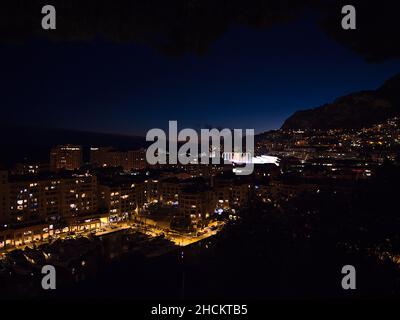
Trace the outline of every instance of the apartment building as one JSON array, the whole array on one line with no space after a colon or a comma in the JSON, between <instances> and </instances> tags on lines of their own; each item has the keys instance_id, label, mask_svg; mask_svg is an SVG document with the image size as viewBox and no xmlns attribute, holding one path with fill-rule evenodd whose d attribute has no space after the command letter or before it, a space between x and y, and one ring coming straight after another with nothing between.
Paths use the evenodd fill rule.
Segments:
<instances>
[{"instance_id":1,"label":"apartment building","mask_svg":"<svg viewBox=\"0 0 400 320\"><path fill-rule=\"evenodd\" d=\"M100 210L109 213L110 220L117 221L128 218L130 216L138 212L143 206L145 202L145 185L142 183L127 183L129 182L117 183L113 182L108 184L106 183L99 185L99 206Z\"/></svg>"},{"instance_id":2,"label":"apartment building","mask_svg":"<svg viewBox=\"0 0 400 320\"><path fill-rule=\"evenodd\" d=\"M82 154L82 148L81 146L66 144L68 145L59 145L51 149L50 156L50 166L52 170L56 171L64 169L67 170L74 170L79 169L82 165L83 161Z\"/></svg>"},{"instance_id":3,"label":"apartment building","mask_svg":"<svg viewBox=\"0 0 400 320\"><path fill-rule=\"evenodd\" d=\"M197 225L212 217L212 215L215 211L217 203L217 199L214 191L197 185L191 185L193 186L188 186L182 189L179 194L179 202L178 211L180 216L190 218L192 224Z\"/></svg>"},{"instance_id":4,"label":"apartment building","mask_svg":"<svg viewBox=\"0 0 400 320\"><path fill-rule=\"evenodd\" d=\"M234 177L229 177L219 176L214 179L214 187L218 203L218 208L226 209L233 208L237 206L241 206L247 203L250 194L251 188L251 184L245 181L235 179Z\"/></svg>"},{"instance_id":5,"label":"apartment building","mask_svg":"<svg viewBox=\"0 0 400 320\"><path fill-rule=\"evenodd\" d=\"M146 153L145 149L131 150L126 152L116 151L109 147L91 147L90 152L90 157L92 165L96 167L122 167L123 169L128 171L133 170L141 170L147 168Z\"/></svg>"},{"instance_id":6,"label":"apartment building","mask_svg":"<svg viewBox=\"0 0 400 320\"><path fill-rule=\"evenodd\" d=\"M179 179L174 177L171 177L160 181L158 190L159 199L161 203L168 204L178 202L179 194L181 192L183 185Z\"/></svg>"},{"instance_id":7,"label":"apartment building","mask_svg":"<svg viewBox=\"0 0 400 320\"><path fill-rule=\"evenodd\" d=\"M86 174L84 175L34 177L15 176L11 177L3 187L8 195L8 201L9 209L5 221L9 223L30 223L44 221L55 221L64 218L83 217L97 212L97 180L95 176Z\"/></svg>"}]
</instances>

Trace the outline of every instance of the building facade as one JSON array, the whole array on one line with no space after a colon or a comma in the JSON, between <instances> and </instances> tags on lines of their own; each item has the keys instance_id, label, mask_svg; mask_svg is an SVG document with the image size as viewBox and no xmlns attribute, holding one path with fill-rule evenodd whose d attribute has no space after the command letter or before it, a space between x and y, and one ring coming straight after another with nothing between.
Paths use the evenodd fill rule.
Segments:
<instances>
[{"instance_id":1,"label":"building facade","mask_svg":"<svg viewBox=\"0 0 400 320\"><path fill-rule=\"evenodd\" d=\"M141 170L147 168L146 153L146 149L132 150L126 152L116 151L111 148L107 147L91 147L90 152L90 156L92 165L96 167L122 167L125 171L136 170Z\"/></svg>"},{"instance_id":2,"label":"building facade","mask_svg":"<svg viewBox=\"0 0 400 320\"><path fill-rule=\"evenodd\" d=\"M67 170L74 170L78 169L82 166L83 162L82 153L82 147L75 145L59 145L51 149L50 156L50 166L52 170L56 171L64 169Z\"/></svg>"},{"instance_id":3,"label":"building facade","mask_svg":"<svg viewBox=\"0 0 400 320\"><path fill-rule=\"evenodd\" d=\"M215 194L213 190L207 190L205 189L201 190L194 187L189 187L182 190L179 195L179 202L178 211L181 217L189 218L193 225L199 226L206 221L212 217L215 211L217 203L217 199Z\"/></svg>"},{"instance_id":4,"label":"building facade","mask_svg":"<svg viewBox=\"0 0 400 320\"><path fill-rule=\"evenodd\" d=\"M14 224L21 224L45 221L55 221L77 217L81 217L93 214L97 212L97 180L95 176L87 175L73 175L69 177L61 177L31 178L19 177L15 180L9 181L3 189L7 191L8 197L9 210L5 221Z\"/></svg>"},{"instance_id":5,"label":"building facade","mask_svg":"<svg viewBox=\"0 0 400 320\"><path fill-rule=\"evenodd\" d=\"M101 211L105 211L109 214L110 220L115 221L123 220L139 212L139 211L143 206L145 202L145 187L143 183L121 183L119 184L113 183L108 185L104 184L99 184L99 207Z\"/></svg>"}]
</instances>

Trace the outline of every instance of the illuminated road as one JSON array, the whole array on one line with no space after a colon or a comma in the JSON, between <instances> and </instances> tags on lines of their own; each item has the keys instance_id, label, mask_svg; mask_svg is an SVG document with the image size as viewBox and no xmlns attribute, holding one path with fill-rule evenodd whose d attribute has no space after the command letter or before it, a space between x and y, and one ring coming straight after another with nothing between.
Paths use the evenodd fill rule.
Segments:
<instances>
[{"instance_id":1,"label":"illuminated road","mask_svg":"<svg viewBox=\"0 0 400 320\"><path fill-rule=\"evenodd\" d=\"M101 226L100 228L89 230L83 230L72 234L64 232L55 233L52 237L47 236L40 241L36 240L33 242L27 241L23 244L18 245L1 249L0 254L0 259L3 254L16 249L23 249L26 247L32 247L58 239L65 239L76 238L82 236L90 236L88 235L102 236L123 230L129 230L129 229L144 233L152 237L164 235L166 239L172 241L175 245L182 246L187 246L217 234L222 228L224 224L223 222L213 222L207 227L201 230L198 230L196 234L184 234L173 231L168 228L162 228L156 224L149 224L143 223L139 224L134 222L128 222L115 223Z\"/></svg>"},{"instance_id":2,"label":"illuminated road","mask_svg":"<svg viewBox=\"0 0 400 320\"><path fill-rule=\"evenodd\" d=\"M182 246L186 246L202 240L215 235L221 230L224 224L223 222L214 222L205 228L197 231L197 235L191 234L186 234L180 233L173 231L168 228L161 228L157 225L150 224L140 225L135 224L134 228L139 230L139 231L147 234L153 236L158 236L164 234L165 238L173 242L177 245ZM210 230L213 226L216 230Z\"/></svg>"}]
</instances>

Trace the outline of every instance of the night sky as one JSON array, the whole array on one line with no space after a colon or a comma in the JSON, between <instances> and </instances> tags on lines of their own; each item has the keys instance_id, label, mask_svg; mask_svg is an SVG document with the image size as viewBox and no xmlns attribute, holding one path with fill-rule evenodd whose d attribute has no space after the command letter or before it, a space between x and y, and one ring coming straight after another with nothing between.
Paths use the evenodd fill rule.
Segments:
<instances>
[{"instance_id":1,"label":"night sky","mask_svg":"<svg viewBox=\"0 0 400 320\"><path fill-rule=\"evenodd\" d=\"M358 90L375 89L400 70L400 60L395 58L374 63L368 62L359 54L331 38L320 28L313 13L307 11L292 21L278 23L269 28L254 28L232 23L226 32L209 46L207 52L200 55L190 52L177 55L166 54L146 44L112 42L99 36L89 41L55 41L42 38L32 38L22 44L0 43L1 104L4 108L2 123L51 128L62 128L101 132L142 135L148 130L155 127L166 128L169 120L178 120L180 128L187 127L196 129L213 127L242 128L253 128L258 132L279 128L287 117L297 110L312 108L331 101L338 97Z\"/></svg>"}]
</instances>

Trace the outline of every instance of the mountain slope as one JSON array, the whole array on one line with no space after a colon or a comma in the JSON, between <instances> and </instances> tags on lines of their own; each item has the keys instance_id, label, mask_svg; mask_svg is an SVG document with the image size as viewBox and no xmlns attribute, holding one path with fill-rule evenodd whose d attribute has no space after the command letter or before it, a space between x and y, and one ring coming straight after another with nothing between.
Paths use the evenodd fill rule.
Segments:
<instances>
[{"instance_id":1,"label":"mountain slope","mask_svg":"<svg viewBox=\"0 0 400 320\"><path fill-rule=\"evenodd\" d=\"M287 119L281 129L303 129L308 128L319 129L342 128L358 128L370 126L394 116L400 115L400 74L385 82L383 86L376 90L372 91L364 91L351 94L337 99L332 103L326 104L317 108L297 112Z\"/></svg>"}]
</instances>

